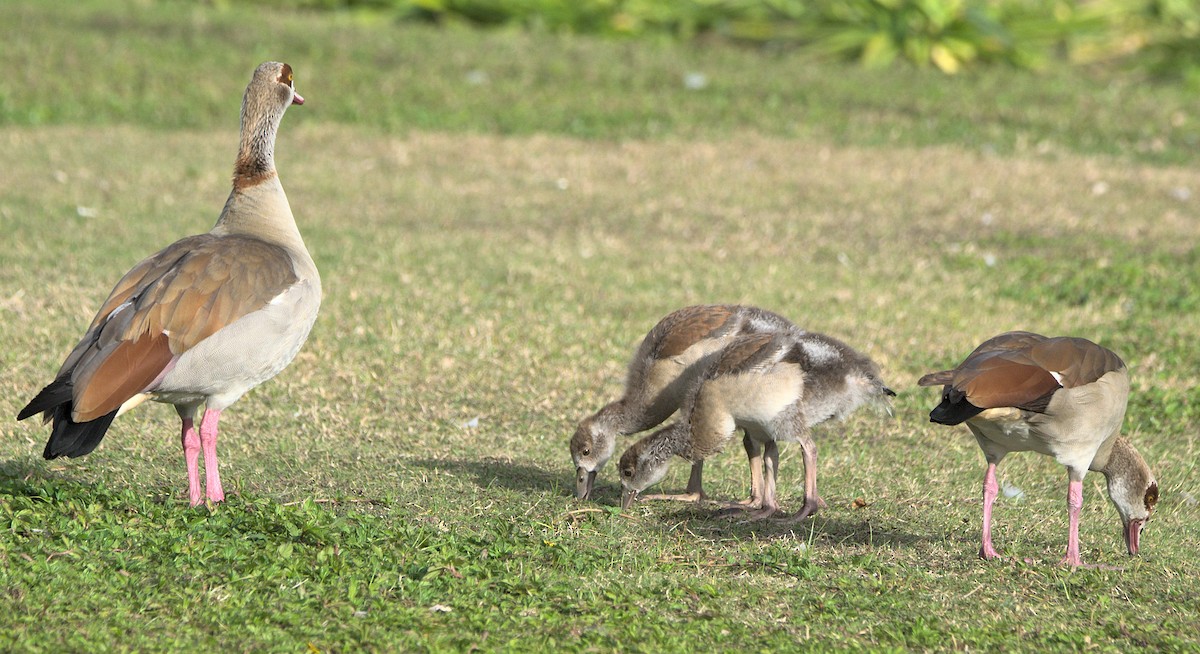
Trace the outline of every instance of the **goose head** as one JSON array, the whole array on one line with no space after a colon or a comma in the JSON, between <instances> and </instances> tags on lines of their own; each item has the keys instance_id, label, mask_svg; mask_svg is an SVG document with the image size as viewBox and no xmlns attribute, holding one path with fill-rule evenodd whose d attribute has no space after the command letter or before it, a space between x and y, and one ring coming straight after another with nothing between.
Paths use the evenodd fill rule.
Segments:
<instances>
[{"instance_id":1,"label":"goose head","mask_svg":"<svg viewBox=\"0 0 1200 654\"><path fill-rule=\"evenodd\" d=\"M269 61L258 65L247 88L245 103L251 100L272 104L280 108L277 112L281 113L291 104L304 105L304 98L295 90L293 69L288 63Z\"/></svg>"},{"instance_id":2,"label":"goose head","mask_svg":"<svg viewBox=\"0 0 1200 654\"><path fill-rule=\"evenodd\" d=\"M278 62L266 62L259 65L254 72L244 94L241 110L241 135L238 155L234 169L234 182L235 190L255 187L275 175L274 148L277 131L287 108L293 104L304 104L304 99L295 91L293 71L289 64Z\"/></svg>"},{"instance_id":3,"label":"goose head","mask_svg":"<svg viewBox=\"0 0 1200 654\"><path fill-rule=\"evenodd\" d=\"M271 141L287 108L293 104L302 105L305 99L295 91L293 70L289 64L278 62L264 62L257 67L245 92L242 105L241 116L243 131L243 140L250 139L254 145L261 147Z\"/></svg>"},{"instance_id":4,"label":"goose head","mask_svg":"<svg viewBox=\"0 0 1200 654\"><path fill-rule=\"evenodd\" d=\"M1159 497L1158 484L1147 464L1129 442L1123 438L1117 438L1107 465L1101 471L1106 477L1108 494L1122 521L1125 541L1129 555L1137 555L1140 544L1140 533L1152 514Z\"/></svg>"}]
</instances>

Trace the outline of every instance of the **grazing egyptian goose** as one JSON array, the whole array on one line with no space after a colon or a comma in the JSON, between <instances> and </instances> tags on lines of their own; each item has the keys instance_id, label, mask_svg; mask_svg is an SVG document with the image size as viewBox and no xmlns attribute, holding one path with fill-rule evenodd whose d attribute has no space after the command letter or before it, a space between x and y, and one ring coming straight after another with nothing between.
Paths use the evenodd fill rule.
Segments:
<instances>
[{"instance_id":1,"label":"grazing egyptian goose","mask_svg":"<svg viewBox=\"0 0 1200 654\"><path fill-rule=\"evenodd\" d=\"M1010 451L1033 451L1053 457L1068 470L1069 538L1063 564L1081 566L1078 527L1082 508L1083 478L1089 469L1105 474L1109 495L1122 520L1127 548L1131 555L1138 553L1140 532L1158 499L1158 487L1152 472L1131 442L1119 436L1130 388L1126 365L1114 352L1077 336L1051 338L1028 332L1015 331L998 335L982 343L956 368L924 375L917 383L921 386L943 385L942 402L929 414L932 422L949 425L966 424L984 452L987 464L983 488L984 497L981 557L988 560L999 556L991 541L991 514L998 491L995 468Z\"/></svg>"},{"instance_id":2,"label":"grazing egyptian goose","mask_svg":"<svg viewBox=\"0 0 1200 654\"><path fill-rule=\"evenodd\" d=\"M207 499L217 503L224 499L216 451L219 414L252 388L276 375L294 359L315 322L321 298L320 278L298 230L275 168L273 153L278 126L288 106L305 102L294 89L292 68L286 63L266 62L255 69L242 103L240 147L234 169L232 191L214 227L208 233L181 239L138 264L119 281L54 379L18 414L19 421L40 412L54 427L43 454L46 459L83 456L95 449L116 416L147 399L173 404L182 420L182 440L192 506L202 502L198 471L198 453L204 453ZM206 405L197 435L193 420L201 403Z\"/></svg>"},{"instance_id":3,"label":"grazing egyptian goose","mask_svg":"<svg viewBox=\"0 0 1200 654\"><path fill-rule=\"evenodd\" d=\"M679 421L636 442L620 457L619 468L623 487L622 507L627 509L640 492L663 478L674 455L697 463L723 450L737 428L744 429L746 436L765 447L765 480L761 506L748 515L753 519L768 518L780 510L775 491L778 468L778 442L796 441L802 446L805 469L805 497L803 509L784 521L793 522L807 518L823 505L816 488L816 448L811 436L812 427L832 419L842 419L864 404L891 406L887 398L896 395L880 380L878 365L835 338L811 332L779 332L744 335L727 345L718 358L707 367L686 397Z\"/></svg>"},{"instance_id":4,"label":"grazing egyptian goose","mask_svg":"<svg viewBox=\"0 0 1200 654\"><path fill-rule=\"evenodd\" d=\"M616 438L649 429L660 424L678 409L686 392L700 371L733 339L743 334L798 330L789 320L775 313L755 307L736 305L696 305L679 309L660 320L643 339L628 366L624 394L581 422L570 441L570 452L576 468L576 497L581 500L591 498L597 473L613 455ZM685 494L652 496L648 499L698 500L702 498L702 460L693 466ZM752 469L760 472L753 478L750 503L760 502L757 490L761 483L761 455L757 445L746 439L745 444Z\"/></svg>"}]
</instances>

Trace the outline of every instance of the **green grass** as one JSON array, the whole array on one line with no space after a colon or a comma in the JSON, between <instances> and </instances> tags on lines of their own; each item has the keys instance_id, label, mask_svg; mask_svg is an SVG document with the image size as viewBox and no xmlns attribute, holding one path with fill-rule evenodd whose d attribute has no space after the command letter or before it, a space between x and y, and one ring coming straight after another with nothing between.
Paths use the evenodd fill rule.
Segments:
<instances>
[{"instance_id":1,"label":"green grass","mask_svg":"<svg viewBox=\"0 0 1200 654\"><path fill-rule=\"evenodd\" d=\"M1192 160L1200 144L1200 122L1192 118L1195 92L1181 86L1075 68L1053 69L1041 75L1001 68L951 77L903 66L872 71L823 65L798 53L680 44L671 40L602 40L501 30L480 33L459 28L436 30L395 22L384 13L274 13L235 6L223 11L179 0L108 0L62 4L49 10L31 2L0 4L0 21L11 27L2 56L6 67L0 82L0 125L114 124L210 129L227 125L237 106L228 102L227 81L246 77L246 62L274 58L296 62L299 89L315 100L305 111L315 120L394 131L443 130L526 135L547 132L590 138L707 138L746 131L851 144L919 146L948 143L1007 153L1070 151L1128 156L1143 161L1180 163ZM708 86L690 91L683 82L688 73L704 74Z\"/></svg>"},{"instance_id":2,"label":"green grass","mask_svg":"<svg viewBox=\"0 0 1200 654\"><path fill-rule=\"evenodd\" d=\"M254 65L269 57L291 62L308 103L287 113L276 152L282 179L328 293L311 340L293 366L225 412L220 450L229 502L211 509L187 509L174 411L153 404L120 419L97 452L79 460L41 461L44 427L0 421L0 649L32 651L178 650L306 651L620 650L1194 650L1198 643L1198 416L1196 127L1183 92L1109 74L1026 76L998 70L951 80L915 71L868 72L737 49L398 26L366 17L100 0L61 6L0 3L0 24L15 25L0 51L0 142L7 163L0 179L0 366L0 415L13 415L52 374L118 276L155 248L210 226L227 194L240 95ZM899 395L893 420L866 412L818 434L825 511L796 529L728 523L694 507L642 504L621 515L611 466L602 472L597 503L574 502L567 439L576 421L619 393L625 359L655 319L688 302L753 302L845 339L875 358ZM1096 474L1085 480L1084 560L1122 568L1069 571L1055 565L1066 543L1065 474L1047 458L1016 454L1001 466L1000 479L1025 493L997 502L995 543L1016 562L977 561L982 457L967 433L927 423L934 392L914 388L919 374L956 362L984 337L1012 327L1086 336L1117 349L1134 372L1126 429L1157 473L1163 498L1136 560L1124 556L1117 517ZM743 457L730 450L706 466L708 492L726 499L746 492ZM803 486L799 453L788 448L780 468L784 508L794 506ZM686 92L678 79L695 69L713 81L703 92ZM687 469L681 461L661 486L682 489ZM490 81L473 87L463 76L480 68Z\"/></svg>"}]
</instances>

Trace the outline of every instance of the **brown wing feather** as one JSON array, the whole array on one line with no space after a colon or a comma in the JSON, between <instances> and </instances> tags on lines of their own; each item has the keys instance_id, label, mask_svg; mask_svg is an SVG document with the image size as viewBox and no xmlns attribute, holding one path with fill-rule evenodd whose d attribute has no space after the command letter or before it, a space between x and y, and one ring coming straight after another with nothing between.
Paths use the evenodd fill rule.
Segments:
<instances>
[{"instance_id":1,"label":"brown wing feather","mask_svg":"<svg viewBox=\"0 0 1200 654\"><path fill-rule=\"evenodd\" d=\"M205 234L182 239L139 263L122 277L95 315L89 327L89 331L94 330L107 320L113 311L147 286L155 282L173 266L183 254L211 239L210 235Z\"/></svg>"},{"instance_id":2,"label":"brown wing feather","mask_svg":"<svg viewBox=\"0 0 1200 654\"><path fill-rule=\"evenodd\" d=\"M960 390L966 390L961 384L966 382L960 378L963 370L976 370L981 361L998 356L1015 355L1021 357L1024 350L1047 339L1043 336L1031 332L1013 331L1000 334L985 341L975 348L956 368L927 374L918 380L918 386L929 386L950 384L954 385Z\"/></svg>"},{"instance_id":3,"label":"brown wing feather","mask_svg":"<svg viewBox=\"0 0 1200 654\"><path fill-rule=\"evenodd\" d=\"M987 340L974 350L956 369L928 374L917 383L923 386L946 384L965 393L970 403L981 408L1015 407L1040 411L1045 409L1052 395L1061 387L1070 388L1094 382L1106 373L1124 368L1124 363L1112 352L1085 339L1073 337L1049 338L1029 332L1007 332Z\"/></svg>"},{"instance_id":4,"label":"brown wing feather","mask_svg":"<svg viewBox=\"0 0 1200 654\"><path fill-rule=\"evenodd\" d=\"M1026 331L1010 331L995 336L981 343L967 358L964 363L979 355L1003 353L1017 353L1026 352L1038 344L1048 340L1046 336Z\"/></svg>"},{"instance_id":5,"label":"brown wing feather","mask_svg":"<svg viewBox=\"0 0 1200 654\"><path fill-rule=\"evenodd\" d=\"M285 249L250 237L205 234L180 240L141 263L123 277L103 305L84 338L67 358L59 375L70 374L74 389L75 418L79 422L109 413L157 379L173 359L237 319L264 306L298 279Z\"/></svg>"},{"instance_id":6,"label":"brown wing feather","mask_svg":"<svg viewBox=\"0 0 1200 654\"><path fill-rule=\"evenodd\" d=\"M216 238L182 256L158 281L144 288L138 301L136 315L123 335L124 339L135 339L142 334L168 332L172 352L178 355L237 319L263 306L297 280L289 257L282 248L252 238L227 236Z\"/></svg>"},{"instance_id":7,"label":"brown wing feather","mask_svg":"<svg viewBox=\"0 0 1200 654\"><path fill-rule=\"evenodd\" d=\"M165 336L160 334L143 337L136 341L122 341L104 357L90 377L89 382L76 391L72 414L72 420L78 423L87 422L105 415L118 408L126 401L146 388L166 367L173 357Z\"/></svg>"},{"instance_id":8,"label":"brown wing feather","mask_svg":"<svg viewBox=\"0 0 1200 654\"><path fill-rule=\"evenodd\" d=\"M726 347L711 374L712 377L728 374L735 374L745 372L754 368L762 363L773 350L770 346L777 334L767 333L758 333L739 337Z\"/></svg>"},{"instance_id":9,"label":"brown wing feather","mask_svg":"<svg viewBox=\"0 0 1200 654\"><path fill-rule=\"evenodd\" d=\"M1064 387L1072 388L1092 383L1107 373L1125 368L1124 362L1113 352L1086 339L1075 337L1058 337L1049 339L1029 349L1029 355L1032 360L1044 368L1059 373Z\"/></svg>"},{"instance_id":10,"label":"brown wing feather","mask_svg":"<svg viewBox=\"0 0 1200 654\"><path fill-rule=\"evenodd\" d=\"M923 387L930 386L950 384L956 371L954 370L945 370L940 372L929 373L921 377L918 381L918 385Z\"/></svg>"},{"instance_id":11,"label":"brown wing feather","mask_svg":"<svg viewBox=\"0 0 1200 654\"><path fill-rule=\"evenodd\" d=\"M717 333L725 326L733 314L733 307L726 305L704 305L684 308L672 314L672 320L660 322L655 329L662 329L654 355L654 359L665 359L682 353L696 343Z\"/></svg>"},{"instance_id":12,"label":"brown wing feather","mask_svg":"<svg viewBox=\"0 0 1200 654\"><path fill-rule=\"evenodd\" d=\"M960 371L954 382L954 386L965 393L969 402L973 405L984 409L1001 407L1044 408L1049 398L1061 385L1043 368L1014 361L1001 357L993 357L980 362L980 366Z\"/></svg>"}]
</instances>

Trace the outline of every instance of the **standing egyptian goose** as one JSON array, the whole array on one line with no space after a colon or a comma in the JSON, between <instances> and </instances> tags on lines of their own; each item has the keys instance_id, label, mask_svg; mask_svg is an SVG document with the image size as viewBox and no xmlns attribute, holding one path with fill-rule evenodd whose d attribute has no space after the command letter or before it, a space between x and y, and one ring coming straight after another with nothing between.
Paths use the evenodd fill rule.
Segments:
<instances>
[{"instance_id":1,"label":"standing egyptian goose","mask_svg":"<svg viewBox=\"0 0 1200 654\"><path fill-rule=\"evenodd\" d=\"M1068 470L1069 538L1064 564L1081 566L1078 532L1082 503L1082 480L1089 469L1105 474L1109 495L1122 520L1128 552L1132 555L1138 553L1140 532L1158 499L1158 485L1145 461L1130 442L1118 436L1125 413L1130 386L1126 366L1117 354L1086 339L1073 337L1050 338L1029 332L1013 331L995 336L979 346L956 368L924 375L917 383L921 386L943 385L942 401L930 414L930 421L951 426L965 422L983 451L988 465L985 475L981 557L988 560L999 556L991 541L991 516L998 489L995 473L997 465L1011 451L1033 451L1053 457Z\"/></svg>"},{"instance_id":2,"label":"standing egyptian goose","mask_svg":"<svg viewBox=\"0 0 1200 654\"><path fill-rule=\"evenodd\" d=\"M276 172L273 153L278 126L288 106L305 102L294 89L292 68L286 63L266 62L256 69L245 93L241 111L241 140L233 177L233 189L213 229L207 233L180 240L138 264L119 281L56 376L18 415L19 421L40 412L53 426L43 457L82 456L94 450L117 415L147 399L173 404L182 420L182 441L188 475L190 503L194 506L201 502L197 456L204 451L207 500L223 501L216 450L219 414L252 388L276 375L296 356L315 322L321 298L320 277L300 235ZM197 435L193 420L201 403L206 405Z\"/></svg>"},{"instance_id":3,"label":"standing egyptian goose","mask_svg":"<svg viewBox=\"0 0 1200 654\"><path fill-rule=\"evenodd\" d=\"M778 468L778 442L796 441L802 446L805 469L805 497L803 509L785 520L792 523L809 517L823 505L816 488L816 449L810 433L813 427L830 419L842 419L864 404L889 406L888 397L896 395L880 380L878 365L837 339L817 333L778 332L745 335L731 342L704 372L688 394L679 421L636 442L620 457L619 468L623 487L622 507L627 509L640 492L661 480L675 455L697 463L723 450L737 428L744 429L746 436L765 447L765 480L761 507L749 514L752 519L768 518L778 511L776 484Z\"/></svg>"},{"instance_id":4,"label":"standing egyptian goose","mask_svg":"<svg viewBox=\"0 0 1200 654\"><path fill-rule=\"evenodd\" d=\"M639 432L659 425L677 410L697 374L733 339L743 334L798 330L789 320L775 313L754 307L735 305L696 305L679 309L660 320L644 338L629 364L623 396L582 421L570 441L570 452L576 468L576 497L587 500L592 494L597 472L613 455L616 437ZM694 464L685 494L652 496L648 499L700 500L702 496L702 461ZM760 470L758 477L752 479L751 503L759 501L757 490L761 484L761 453L756 444L746 439L745 444L752 470Z\"/></svg>"}]
</instances>

